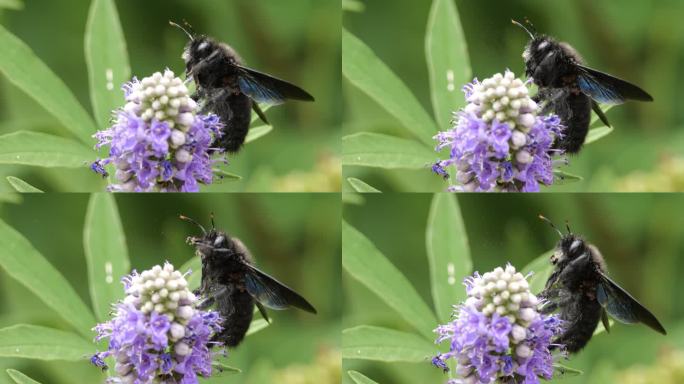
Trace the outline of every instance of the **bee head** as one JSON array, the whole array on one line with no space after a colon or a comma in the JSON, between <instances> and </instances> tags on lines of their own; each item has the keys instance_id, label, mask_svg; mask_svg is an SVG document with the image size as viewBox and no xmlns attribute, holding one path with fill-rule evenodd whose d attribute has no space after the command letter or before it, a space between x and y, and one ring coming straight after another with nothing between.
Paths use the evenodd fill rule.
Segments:
<instances>
[{"instance_id":1,"label":"bee head","mask_svg":"<svg viewBox=\"0 0 684 384\"><path fill-rule=\"evenodd\" d=\"M564 265L583 255L587 249L587 244L583 238L569 232L561 238L561 239L558 243L554 252L550 259L553 265Z\"/></svg>"},{"instance_id":2,"label":"bee head","mask_svg":"<svg viewBox=\"0 0 684 384\"><path fill-rule=\"evenodd\" d=\"M212 227L208 232L203 226L194 220L185 216L181 215L181 219L192 223L199 227L202 232L202 236L191 236L186 239L187 243L195 247L197 255L203 259L211 255L214 250L218 248L222 249L226 249L230 247L229 237L225 232L216 230L214 224L213 213L211 217Z\"/></svg>"},{"instance_id":3,"label":"bee head","mask_svg":"<svg viewBox=\"0 0 684 384\"><path fill-rule=\"evenodd\" d=\"M567 233L563 233L555 226L551 220L539 214L539 218L548 223L559 235L561 239L558 243L554 252L549 259L553 265L564 265L582 255L587 248L587 244L580 236L573 234L567 222L566 224Z\"/></svg>"},{"instance_id":4,"label":"bee head","mask_svg":"<svg viewBox=\"0 0 684 384\"><path fill-rule=\"evenodd\" d=\"M218 47L216 42L212 39L206 36L199 36L188 42L182 55L182 57L186 64L186 70L189 71L198 64L209 59L210 56L216 52Z\"/></svg>"}]
</instances>

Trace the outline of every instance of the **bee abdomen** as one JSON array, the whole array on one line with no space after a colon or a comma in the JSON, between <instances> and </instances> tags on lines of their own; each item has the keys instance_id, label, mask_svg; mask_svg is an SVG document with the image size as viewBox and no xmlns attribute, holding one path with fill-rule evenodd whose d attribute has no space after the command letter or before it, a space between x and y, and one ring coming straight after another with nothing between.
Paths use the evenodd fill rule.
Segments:
<instances>
[{"instance_id":1,"label":"bee abdomen","mask_svg":"<svg viewBox=\"0 0 684 384\"><path fill-rule=\"evenodd\" d=\"M245 291L236 290L229 296L231 300L222 300L218 298L216 308L223 318L223 330L218 334L214 336L213 340L217 340L223 342L226 347L235 347L243 340L252 320L254 308L254 299Z\"/></svg>"},{"instance_id":2,"label":"bee abdomen","mask_svg":"<svg viewBox=\"0 0 684 384\"><path fill-rule=\"evenodd\" d=\"M232 93L225 96L221 101L214 104L211 110L217 114L224 125L223 134L217 141L215 145L225 149L229 153L237 152L242 147L247 135L251 118L251 112L252 102L249 97L241 93Z\"/></svg>"},{"instance_id":3,"label":"bee abdomen","mask_svg":"<svg viewBox=\"0 0 684 384\"><path fill-rule=\"evenodd\" d=\"M579 152L583 145L589 129L591 114L591 98L583 93L576 93L571 91L567 93L562 103L558 104L554 111L560 118L565 128L563 132L564 136L554 144L554 148L561 149L566 153L575 153Z\"/></svg>"},{"instance_id":4,"label":"bee abdomen","mask_svg":"<svg viewBox=\"0 0 684 384\"><path fill-rule=\"evenodd\" d=\"M581 295L579 300L572 303L568 303L563 309L560 317L564 322L563 326L564 328L563 333L553 342L561 345L570 353L575 353L583 349L592 337L600 319L601 313L601 306L595 299L591 299L583 295Z\"/></svg>"}]
</instances>

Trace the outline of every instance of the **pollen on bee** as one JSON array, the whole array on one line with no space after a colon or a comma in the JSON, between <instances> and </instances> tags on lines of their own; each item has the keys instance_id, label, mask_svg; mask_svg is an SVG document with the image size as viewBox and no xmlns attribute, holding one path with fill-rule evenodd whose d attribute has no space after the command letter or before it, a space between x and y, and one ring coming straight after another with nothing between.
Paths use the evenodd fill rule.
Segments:
<instances>
[{"instance_id":1,"label":"pollen on bee","mask_svg":"<svg viewBox=\"0 0 684 384\"><path fill-rule=\"evenodd\" d=\"M111 284L113 281L112 268L112 263L110 262L106 262L105 265L105 275L106 273L105 281L109 284Z\"/></svg>"},{"instance_id":2,"label":"pollen on bee","mask_svg":"<svg viewBox=\"0 0 684 384\"><path fill-rule=\"evenodd\" d=\"M106 82L107 80L106 86L107 90L112 90L114 89L113 78L113 72L111 68L107 68L105 72Z\"/></svg>"}]
</instances>

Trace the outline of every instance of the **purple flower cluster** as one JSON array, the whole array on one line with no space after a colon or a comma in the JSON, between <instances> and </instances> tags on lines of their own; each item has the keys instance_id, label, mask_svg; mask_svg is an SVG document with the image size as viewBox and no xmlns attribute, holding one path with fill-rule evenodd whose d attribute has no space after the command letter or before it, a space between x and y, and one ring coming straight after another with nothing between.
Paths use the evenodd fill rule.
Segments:
<instances>
[{"instance_id":1,"label":"purple flower cluster","mask_svg":"<svg viewBox=\"0 0 684 384\"><path fill-rule=\"evenodd\" d=\"M98 142L96 147L109 146L109 156L98 160L91 165L92 170L107 177L105 166L112 163L118 183L107 186L110 191L151 192L198 192L200 184L211 184L214 178L212 167L214 162L226 159L221 155L216 159L212 159L213 154L220 154L223 150L210 147L214 140L222 134L222 125L216 115L200 115L196 113L197 105L188 95L188 91L182 80L174 76L173 72L166 70L163 75L158 72L140 81L134 79L123 86L127 103L123 109L116 112L116 119L113 126L94 135Z\"/></svg>"},{"instance_id":2,"label":"purple flower cluster","mask_svg":"<svg viewBox=\"0 0 684 384\"><path fill-rule=\"evenodd\" d=\"M536 384L540 382L540 378L551 379L553 375L552 339L562 333L562 323L556 315L542 315L536 311L537 299L529 291L525 278L510 265L505 268L498 268L481 276L477 273L466 281L468 297L465 303L456 307L454 320L447 324L439 326L435 331L438 335L437 344L449 340L450 350L433 358L432 364L448 372L448 361L452 359L457 363L456 373L459 378L450 380L448 384L503 383L515 383Z\"/></svg>"},{"instance_id":3,"label":"purple flower cluster","mask_svg":"<svg viewBox=\"0 0 684 384\"><path fill-rule=\"evenodd\" d=\"M135 272L123 279L128 295L123 302L117 304L115 316L110 321L97 325L94 329L97 333L96 341L109 339L108 351L96 353L90 361L98 367L106 368L105 359L111 356L115 361L116 378L111 382L136 384L151 383L174 383L187 384L198 383L198 377L209 377L212 373L212 353L209 348L219 345L211 340L212 336L221 330L221 319L217 312L196 310L194 306L196 298L187 289L185 279L167 263L162 269L159 265L139 275Z\"/></svg>"},{"instance_id":4,"label":"purple flower cluster","mask_svg":"<svg viewBox=\"0 0 684 384\"><path fill-rule=\"evenodd\" d=\"M448 190L455 191L510 191L539 192L540 184L549 185L553 183L553 163L550 153L563 154L552 148L554 140L562 135L563 128L559 117L554 115L538 116L539 107L528 95L526 83L516 78L512 72L507 71L504 75L498 74L481 82L476 79L464 87L465 96L468 103L464 109L454 113L454 125L452 129L438 133L435 138L439 143L436 149L439 153L444 148L450 148L450 157L439 161L432 166L432 171L448 179L448 167L455 166L456 179L457 185L452 185Z\"/></svg>"}]
</instances>

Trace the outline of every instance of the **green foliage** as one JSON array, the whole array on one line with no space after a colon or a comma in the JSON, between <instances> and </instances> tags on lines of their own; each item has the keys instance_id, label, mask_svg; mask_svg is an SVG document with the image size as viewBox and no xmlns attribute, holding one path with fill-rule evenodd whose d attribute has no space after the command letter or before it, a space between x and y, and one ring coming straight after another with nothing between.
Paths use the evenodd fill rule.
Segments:
<instances>
[{"instance_id":1,"label":"green foliage","mask_svg":"<svg viewBox=\"0 0 684 384\"><path fill-rule=\"evenodd\" d=\"M85 55L88 71L92 108L100 130L109 127L112 112L124 105L124 96L120 89L120 85L130 80L131 73L126 45L114 0L93 0L90 6L85 35Z\"/></svg>"},{"instance_id":2,"label":"green foliage","mask_svg":"<svg viewBox=\"0 0 684 384\"><path fill-rule=\"evenodd\" d=\"M12 326L0 329L0 356L5 357L17 357L34 359L49 360L77 361L82 360L93 353L93 346L91 342L73 333L49 328L25 324L19 324Z\"/></svg>"},{"instance_id":3,"label":"green foliage","mask_svg":"<svg viewBox=\"0 0 684 384\"><path fill-rule=\"evenodd\" d=\"M483 56L483 45L514 46L510 39L502 39L509 31L500 31L496 43L480 41L481 29L492 30L491 25L466 23L466 28L462 27L463 18L459 11L465 10L467 17L476 19L482 15L499 11L494 4L460 2L452 0L434 0L428 3L407 3L381 13L350 15L345 19L343 38L343 74L351 88L346 94L349 106L343 148L344 177L352 177L366 180L386 191L444 191L445 183L427 167L440 157L432 148L437 144L432 138L437 132L449 129L452 124L452 112L459 110L465 103L461 88L472 80L472 63L488 63L487 70L474 68L480 78L521 65L520 55L523 45L516 48L517 54L510 58L494 60ZM398 164L393 156L395 151L383 145L362 144L348 139L378 131L383 133L383 138L406 135L407 131L413 134L413 139L400 138L401 145L418 151L422 156ZM554 185L550 189L576 190L594 187L586 183L574 183L584 179L572 171L573 165L590 150L586 148L581 155L570 157L570 165L556 170ZM415 43L415 27L410 33L394 30L392 34L386 34L380 29L384 21L400 19L416 26L424 16L425 36L423 42L424 62ZM604 126L595 115L585 144L592 144L610 134L614 128ZM435 123L425 112L423 105L432 105ZM407 174L394 169L415 169L424 171ZM602 105L603 112L610 110L611 105ZM469 52L467 41L475 48ZM368 96L377 104L366 102ZM510 26L510 17L503 25ZM499 56L508 52L500 49ZM387 138L387 144L395 144ZM422 151L421 144L428 145ZM378 106L387 113L379 112ZM441 157L447 156L446 150Z\"/></svg>"},{"instance_id":4,"label":"green foliage","mask_svg":"<svg viewBox=\"0 0 684 384\"><path fill-rule=\"evenodd\" d=\"M352 187L356 192L365 193L381 193L381 191L380 191L361 180L354 178L348 178L347 180Z\"/></svg>"},{"instance_id":5,"label":"green foliage","mask_svg":"<svg viewBox=\"0 0 684 384\"><path fill-rule=\"evenodd\" d=\"M376 382L372 380L360 373L355 371L348 371L348 375L353 379L356 384L377 384Z\"/></svg>"},{"instance_id":6,"label":"green foliage","mask_svg":"<svg viewBox=\"0 0 684 384\"><path fill-rule=\"evenodd\" d=\"M43 191L18 178L11 176L7 176L7 180L17 192L28 193L42 193Z\"/></svg>"},{"instance_id":7,"label":"green foliage","mask_svg":"<svg viewBox=\"0 0 684 384\"><path fill-rule=\"evenodd\" d=\"M343 358L349 360L368 360L389 363L401 362L429 364L429 358L437 354L441 346L436 346L431 342L434 337L432 330L439 324L428 307L421 311L429 314L400 312L398 308L404 308L409 302L399 303L407 298L417 297L411 308L419 308L424 306L416 290L407 277L400 271L362 234L348 224L343 223L343 266L347 273L371 290L386 304L400 313L405 320L413 325L415 329L413 333L370 325L360 325L345 329L342 334ZM473 272L468 237L458 202L452 194L440 193L432 197L425 233L426 252L430 273L429 281L435 310L439 318L439 323L446 323L452 318L453 306L465 301L465 289L461 287L462 281ZM535 272L529 279L532 292L540 293L553 267L548 261L550 251L535 259L522 269L523 273ZM559 365L557 371L561 378L582 373L574 369ZM429 318L429 322L419 321L414 316L423 316L422 320Z\"/></svg>"},{"instance_id":8,"label":"green foliage","mask_svg":"<svg viewBox=\"0 0 684 384\"><path fill-rule=\"evenodd\" d=\"M32 379L26 375L16 370L11 369L7 369L7 374L13 379L15 383L20 384L40 384L39 382Z\"/></svg>"},{"instance_id":9,"label":"green foliage","mask_svg":"<svg viewBox=\"0 0 684 384\"><path fill-rule=\"evenodd\" d=\"M124 4L109 0L93 0L51 12L48 8L28 8L20 22L14 22L14 13L2 18L15 28L0 27L0 73L24 95L12 88L2 89L3 100L11 100L0 112L0 121L13 132L19 130L22 137L0 136L0 144L6 142L8 147L0 146L0 164L19 168L17 176L30 181L39 177L49 184L46 190L63 189L71 191L103 191L104 185L97 174L88 169L88 165L105 154L91 148L95 144L94 133L111 125L112 112L125 105L121 84L131 79L128 48L135 55L136 75L141 78L169 66L180 76L184 67L180 58L185 36L168 25L168 18L180 19L190 13L189 5L173 8L179 13L160 19L155 5L139 3ZM284 9L278 1L267 0L258 4L220 4L221 14L236 15L236 20L211 27L216 11L214 5L192 6L196 21L207 20L208 25L192 23L198 32L214 35L220 39L230 35L230 43L246 57L249 65L300 84L319 98L315 103L289 103L270 118L283 131L276 132L272 126L253 124L246 139L251 151L242 151L239 156L230 156L229 172L218 171L227 183L220 180L202 189L213 191L242 191L253 185L250 181L255 170L265 168L272 170L263 188L270 191L276 183L278 175L310 171L321 154L336 156L339 151L338 135L330 127L339 127L341 106L337 98L322 97L339 91L339 61L335 61L340 49L339 29L334 28L340 12L338 0L326 0L313 3L301 0ZM55 23L82 23L85 69L76 64L82 53L73 52L73 32L68 28L56 28L40 36L50 35L50 44L46 49L32 40L36 25L41 25L37 13L50 12ZM249 33L254 15L278 14L260 34ZM118 13L135 14L148 22L122 25ZM33 110L39 116L42 112L40 105L56 120L33 121ZM318 38L311 41L309 26L304 20L314 19L320 22L314 26ZM21 7L21 1L3 0L0 6L15 9ZM49 135L35 137L22 135L29 131L48 131ZM78 101L90 99L92 115ZM58 67L66 58L72 63L67 69ZM136 38L147 34L158 36L153 40ZM278 68L267 68L266 62L278 62ZM76 21L74 15L86 15L88 19ZM28 34L21 25L34 25ZM77 182L64 182L65 174ZM255 54L267 57L260 63ZM87 146L79 148L74 138ZM78 174L63 168L78 168ZM135 38L126 42L124 33Z\"/></svg>"},{"instance_id":10,"label":"green foliage","mask_svg":"<svg viewBox=\"0 0 684 384\"><path fill-rule=\"evenodd\" d=\"M427 147L413 140L404 139L375 133L363 132L347 136L342 139L343 151L343 155L342 160L344 165L356 165L392 169L428 169L429 162L434 162L435 156L433 152Z\"/></svg>"}]
</instances>

